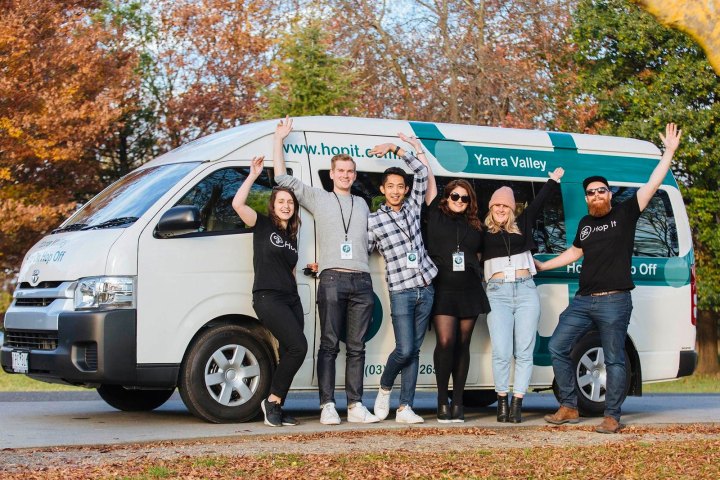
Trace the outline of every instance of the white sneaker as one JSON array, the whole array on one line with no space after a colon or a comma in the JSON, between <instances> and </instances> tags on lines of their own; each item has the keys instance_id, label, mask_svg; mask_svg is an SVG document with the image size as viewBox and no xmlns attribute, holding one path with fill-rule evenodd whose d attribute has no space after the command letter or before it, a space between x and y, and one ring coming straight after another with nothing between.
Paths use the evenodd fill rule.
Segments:
<instances>
[{"instance_id":1,"label":"white sneaker","mask_svg":"<svg viewBox=\"0 0 720 480\"><path fill-rule=\"evenodd\" d=\"M415 413L409 405L407 405L401 410L397 409L396 416L396 422L400 423L415 424L420 423L424 423L424 419L420 416Z\"/></svg>"},{"instance_id":2,"label":"white sneaker","mask_svg":"<svg viewBox=\"0 0 720 480\"><path fill-rule=\"evenodd\" d=\"M365 406L362 403L358 402L348 408L348 422L355 423L375 423L381 421L378 417L369 412Z\"/></svg>"},{"instance_id":3,"label":"white sneaker","mask_svg":"<svg viewBox=\"0 0 720 480\"><path fill-rule=\"evenodd\" d=\"M321 409L320 423L326 425L337 425L341 423L341 419L335 408L335 405L332 401L323 405Z\"/></svg>"},{"instance_id":4,"label":"white sneaker","mask_svg":"<svg viewBox=\"0 0 720 480\"><path fill-rule=\"evenodd\" d=\"M374 415L378 417L379 420L385 420L389 414L391 391L386 391L380 386L375 402L374 407Z\"/></svg>"}]
</instances>

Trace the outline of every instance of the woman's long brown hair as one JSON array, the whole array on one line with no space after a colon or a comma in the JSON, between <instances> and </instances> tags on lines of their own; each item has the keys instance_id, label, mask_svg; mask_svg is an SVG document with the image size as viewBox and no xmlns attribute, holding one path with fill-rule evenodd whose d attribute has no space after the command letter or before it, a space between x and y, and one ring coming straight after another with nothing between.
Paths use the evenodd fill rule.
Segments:
<instances>
[{"instance_id":1,"label":"woman's long brown hair","mask_svg":"<svg viewBox=\"0 0 720 480\"><path fill-rule=\"evenodd\" d=\"M482 223L478 216L478 203L474 188L472 186L468 181L461 179L451 180L444 188L443 197L439 203L439 208L444 214L449 216L458 215L464 215L469 225L474 229L480 231L482 230ZM455 187L460 187L466 190L470 198L468 205L464 212L461 214L456 213L451 210L448 205L448 199L450 194Z\"/></svg>"},{"instance_id":2,"label":"woman's long brown hair","mask_svg":"<svg viewBox=\"0 0 720 480\"><path fill-rule=\"evenodd\" d=\"M289 193L294 203L294 208L293 213L287 223L287 233L291 240L295 241L297 240L297 236L301 222L299 216L299 210L300 206L293 190L285 187L273 187L269 202L268 212L271 220L277 229L282 229L281 221L274 211L274 205L278 192L282 191Z\"/></svg>"}]
</instances>

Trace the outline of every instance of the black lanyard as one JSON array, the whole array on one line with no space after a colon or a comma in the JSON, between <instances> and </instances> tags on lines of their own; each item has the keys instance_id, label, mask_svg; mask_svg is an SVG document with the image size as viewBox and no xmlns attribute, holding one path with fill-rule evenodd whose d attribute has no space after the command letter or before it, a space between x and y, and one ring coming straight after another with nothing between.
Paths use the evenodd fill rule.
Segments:
<instances>
[{"instance_id":1,"label":"black lanyard","mask_svg":"<svg viewBox=\"0 0 720 480\"><path fill-rule=\"evenodd\" d=\"M393 217L390 212L391 211L385 211L385 212L390 218L400 231L407 237L410 242L411 248L411 250L414 250L414 243L409 233L410 233L410 223L407 218L404 211L401 209L403 215L403 219L404 219L408 229L407 233L403 230Z\"/></svg>"},{"instance_id":2,"label":"black lanyard","mask_svg":"<svg viewBox=\"0 0 720 480\"><path fill-rule=\"evenodd\" d=\"M500 235L503 241L503 243L506 247L508 255L508 260L510 263L511 259L511 247L510 242L511 244L510 236L509 238L510 233L508 231L507 234L508 238L507 239L507 244L505 241L505 237L503 234L506 230L502 229L501 228Z\"/></svg>"},{"instance_id":3,"label":"black lanyard","mask_svg":"<svg viewBox=\"0 0 720 480\"><path fill-rule=\"evenodd\" d=\"M346 243L348 239L348 233L351 223L353 213L354 201L354 197L355 196L351 195L351 210L347 225L345 223L344 214L342 206L336 193L334 191L333 193L335 196L339 206L343 224L345 236Z\"/></svg>"},{"instance_id":4,"label":"black lanyard","mask_svg":"<svg viewBox=\"0 0 720 480\"><path fill-rule=\"evenodd\" d=\"M468 230L469 227L467 222L463 222L465 223L465 228L464 233L462 238L459 237L459 226L460 225L456 224L456 234L457 248L456 252L460 253L460 245L462 241L464 241L465 238L467 234Z\"/></svg>"}]
</instances>

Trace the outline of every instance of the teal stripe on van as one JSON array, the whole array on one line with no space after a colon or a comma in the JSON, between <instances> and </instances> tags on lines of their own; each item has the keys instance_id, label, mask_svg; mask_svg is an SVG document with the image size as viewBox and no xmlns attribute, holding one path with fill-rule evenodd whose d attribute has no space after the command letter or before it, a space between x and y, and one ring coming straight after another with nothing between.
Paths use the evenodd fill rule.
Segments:
<instances>
[{"instance_id":1,"label":"teal stripe on van","mask_svg":"<svg viewBox=\"0 0 720 480\"><path fill-rule=\"evenodd\" d=\"M553 146L553 151L515 148L504 148L469 145L445 137L434 123L410 122L415 135L422 141L425 148L433 154L443 168L451 172L498 175L507 175L521 177L547 177L547 173L558 167L563 167L566 171L563 181L569 183L581 183L583 179L590 175L603 175L611 182L646 183L657 162L650 159L636 157L578 153L572 135L567 133L547 132ZM664 184L678 187L672 175L670 172L664 180Z\"/></svg>"}]
</instances>

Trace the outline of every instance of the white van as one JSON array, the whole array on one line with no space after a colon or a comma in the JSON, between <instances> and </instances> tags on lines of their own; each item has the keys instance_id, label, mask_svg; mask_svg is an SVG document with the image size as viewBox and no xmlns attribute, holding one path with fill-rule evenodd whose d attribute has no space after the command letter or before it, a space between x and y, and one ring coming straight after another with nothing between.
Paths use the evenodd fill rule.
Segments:
<instances>
[{"instance_id":1,"label":"white van","mask_svg":"<svg viewBox=\"0 0 720 480\"><path fill-rule=\"evenodd\" d=\"M271 156L275 120L242 126L207 136L170 152L133 171L101 192L30 250L24 259L13 301L5 316L5 337L1 355L3 370L41 380L96 388L105 401L120 410L151 410L163 404L177 387L190 412L210 422L246 421L257 415L277 359L276 341L257 321L251 304L252 268L252 236L230 205L254 155ZM586 212L581 181L590 174L605 175L612 186L614 200L623 200L647 180L661 153L649 142L620 138L512 129L342 117L297 117L284 147L289 172L310 184L330 189L330 157L345 152L357 159L359 175L352 191L366 199L373 210L379 204L379 176L389 165L404 166L392 153L381 159L367 154L372 145L396 140L396 131L415 135L422 140L441 188L451 178L464 177L474 185L482 209L497 186L511 185L520 207L532 200L552 169L560 166L566 170L559 192L547 201L535 232L541 260L560 253L572 242L578 222ZM638 222L632 266L636 288L633 292L634 306L626 345L628 394L641 395L643 382L668 380L691 374L696 365L694 260L687 214L675 180L670 173ZM531 389L547 389L554 383L547 343L561 313L577 289L580 263L536 276L542 301L542 318L538 329ZM385 361L394 344L382 258L374 253L371 264L376 304L367 344L365 387L377 387ZM589 332L574 350L581 410L587 415L603 412L605 374L602 351L596 332ZM467 382L466 405L488 405L494 402L490 341L485 322L478 321L471 346L472 360ZM316 390L315 354L319 341L319 323L315 307L317 280L298 273L298 289L305 311L305 331L310 347L304 363L294 380L292 390ZM313 217L302 210L299 266L316 261L317 249ZM431 327L421 351L418 388L436 388L432 356L436 337ZM272 186L272 161L266 160L266 170L253 187L248 204L264 212ZM339 364L337 383L344 385L343 366Z\"/></svg>"}]
</instances>

